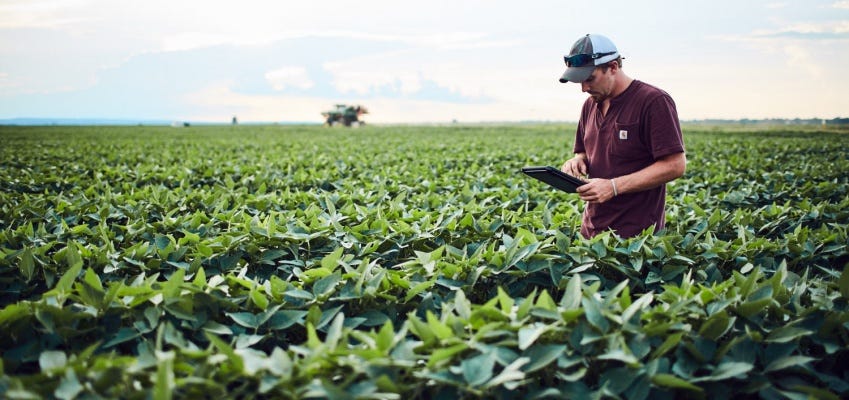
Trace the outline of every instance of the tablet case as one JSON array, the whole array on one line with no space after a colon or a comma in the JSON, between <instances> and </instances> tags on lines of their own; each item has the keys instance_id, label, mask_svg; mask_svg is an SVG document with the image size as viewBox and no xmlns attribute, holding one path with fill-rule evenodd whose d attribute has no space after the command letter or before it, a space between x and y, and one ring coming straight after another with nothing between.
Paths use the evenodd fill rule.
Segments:
<instances>
[{"instance_id":1,"label":"tablet case","mask_svg":"<svg viewBox=\"0 0 849 400\"><path fill-rule=\"evenodd\" d=\"M551 166L529 166L522 168L522 172L529 176L544 182L560 190L571 193L575 193L577 187L587 183L587 182L573 176L567 174Z\"/></svg>"}]
</instances>

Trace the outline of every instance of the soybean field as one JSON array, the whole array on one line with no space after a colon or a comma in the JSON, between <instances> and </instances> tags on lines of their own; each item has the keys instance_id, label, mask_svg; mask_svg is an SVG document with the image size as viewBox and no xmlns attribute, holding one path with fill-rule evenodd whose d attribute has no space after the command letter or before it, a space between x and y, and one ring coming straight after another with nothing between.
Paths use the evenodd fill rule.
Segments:
<instances>
[{"instance_id":1,"label":"soybean field","mask_svg":"<svg viewBox=\"0 0 849 400\"><path fill-rule=\"evenodd\" d=\"M608 233L586 240L578 234L583 203L573 194L559 192L518 172L523 165L561 165L571 154L574 124L453 125L437 126L370 126L352 129L275 125L164 127L150 126L0 127L0 397L12 399L192 399L196 398L343 399L674 399L681 398L838 399L849 395L849 128L799 126L761 127L684 125L688 172L667 187L667 229L624 239Z\"/></svg>"}]
</instances>

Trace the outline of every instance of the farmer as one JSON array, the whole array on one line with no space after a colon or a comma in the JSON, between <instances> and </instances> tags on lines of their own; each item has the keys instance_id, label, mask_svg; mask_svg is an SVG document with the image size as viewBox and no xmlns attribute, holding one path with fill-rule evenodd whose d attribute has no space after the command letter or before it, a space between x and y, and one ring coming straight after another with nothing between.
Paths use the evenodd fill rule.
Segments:
<instances>
[{"instance_id":1,"label":"farmer","mask_svg":"<svg viewBox=\"0 0 849 400\"><path fill-rule=\"evenodd\" d=\"M666 183L682 176L685 172L686 160L682 134L674 100L663 90L627 76L622 68L622 58L610 38L595 34L588 34L576 41L565 59L567 67L559 82L577 82L589 96L583 105L576 133L573 157L562 165L561 170L571 175L586 178L588 182L577 189L581 199L586 202L581 225L581 234L588 239L609 229L621 237L632 237L653 226L655 232L664 228Z\"/></svg>"}]
</instances>

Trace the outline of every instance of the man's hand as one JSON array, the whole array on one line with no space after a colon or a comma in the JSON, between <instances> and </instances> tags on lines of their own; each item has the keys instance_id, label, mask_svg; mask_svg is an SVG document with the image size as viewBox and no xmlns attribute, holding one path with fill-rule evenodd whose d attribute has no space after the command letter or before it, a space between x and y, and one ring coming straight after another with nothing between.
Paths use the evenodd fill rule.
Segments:
<instances>
[{"instance_id":1,"label":"man's hand","mask_svg":"<svg viewBox=\"0 0 849 400\"><path fill-rule=\"evenodd\" d=\"M577 192L582 200L591 203L603 203L613 198L615 195L613 184L610 179L593 178L589 180L587 184L577 187Z\"/></svg>"},{"instance_id":2,"label":"man's hand","mask_svg":"<svg viewBox=\"0 0 849 400\"><path fill-rule=\"evenodd\" d=\"M568 160L562 165L561 170L563 172L576 177L581 178L585 177L587 173L586 155L583 153L577 153L572 159Z\"/></svg>"}]
</instances>

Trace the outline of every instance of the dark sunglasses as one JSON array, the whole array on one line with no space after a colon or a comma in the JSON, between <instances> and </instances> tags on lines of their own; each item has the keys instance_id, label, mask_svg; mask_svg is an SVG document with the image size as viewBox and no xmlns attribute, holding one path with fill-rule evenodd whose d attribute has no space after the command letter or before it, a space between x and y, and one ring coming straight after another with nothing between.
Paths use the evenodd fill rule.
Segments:
<instances>
[{"instance_id":1,"label":"dark sunglasses","mask_svg":"<svg viewBox=\"0 0 849 400\"><path fill-rule=\"evenodd\" d=\"M571 56L564 56L564 59L567 66L572 67L580 67L584 66L589 63L593 60L606 56L611 55L616 53L615 51L613 52L600 53L588 54L579 54Z\"/></svg>"}]
</instances>

